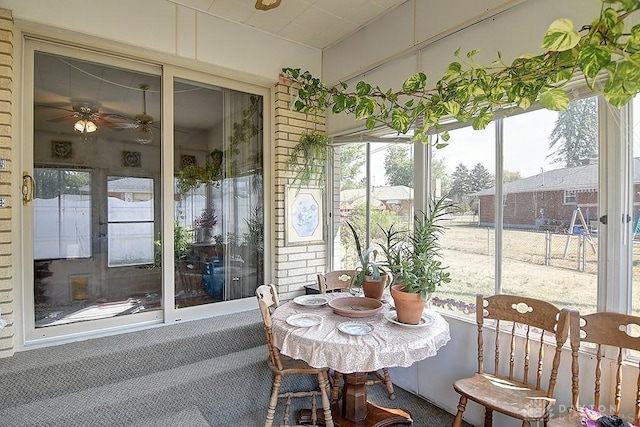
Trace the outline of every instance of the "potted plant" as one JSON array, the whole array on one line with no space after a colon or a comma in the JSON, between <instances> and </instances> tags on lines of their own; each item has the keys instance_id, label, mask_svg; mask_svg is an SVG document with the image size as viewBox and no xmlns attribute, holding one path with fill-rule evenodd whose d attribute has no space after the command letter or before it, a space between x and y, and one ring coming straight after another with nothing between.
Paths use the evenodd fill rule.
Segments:
<instances>
[{"instance_id":1,"label":"potted plant","mask_svg":"<svg viewBox=\"0 0 640 427\"><path fill-rule=\"evenodd\" d=\"M355 269L356 275L350 286L362 289L366 297L378 300L382 299L387 283L388 275L377 260L377 251L372 246L364 250L360 242L358 233L354 225L347 221L346 224L350 229L354 238L356 249L360 263L360 266Z\"/></svg>"},{"instance_id":2,"label":"potted plant","mask_svg":"<svg viewBox=\"0 0 640 427\"><path fill-rule=\"evenodd\" d=\"M213 242L214 236L214 228L217 223L217 215L215 214L215 210L211 207L206 207L201 213L201 214L194 219L195 231L195 239L197 243L209 243Z\"/></svg>"},{"instance_id":3,"label":"potted plant","mask_svg":"<svg viewBox=\"0 0 640 427\"><path fill-rule=\"evenodd\" d=\"M383 247L383 251L387 257L387 264L392 266L395 271L395 281L391 288L391 294L394 300L399 322L418 325L425 305L430 299L432 295L441 284L450 282L450 273L446 271L447 267L442 263L441 248L439 238L444 229L441 223L453 205L446 197L432 199L429 203L428 211L417 214L414 220L414 227L412 232L405 233L397 232L393 235L391 227L386 233L387 241Z\"/></svg>"},{"instance_id":4,"label":"potted plant","mask_svg":"<svg viewBox=\"0 0 640 427\"><path fill-rule=\"evenodd\" d=\"M299 141L294 147L287 161L287 168L294 172L293 183L298 182L299 185L307 186L314 181L322 183L325 179L326 173L326 160L328 155L329 145L331 141L331 137L322 132L315 131L305 131L300 137Z\"/></svg>"}]
</instances>

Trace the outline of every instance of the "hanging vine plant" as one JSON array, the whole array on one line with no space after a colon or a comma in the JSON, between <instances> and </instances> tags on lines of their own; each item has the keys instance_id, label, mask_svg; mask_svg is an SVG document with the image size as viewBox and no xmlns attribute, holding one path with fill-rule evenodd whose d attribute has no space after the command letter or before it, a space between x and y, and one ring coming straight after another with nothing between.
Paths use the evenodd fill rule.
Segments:
<instances>
[{"instance_id":1,"label":"hanging vine plant","mask_svg":"<svg viewBox=\"0 0 640 427\"><path fill-rule=\"evenodd\" d=\"M442 128L442 119L453 118L460 122L472 122L474 129L484 129L494 118L495 111L516 106L525 110L538 100L545 109L565 111L570 101L566 88L577 71L581 72L587 85L592 91L603 95L610 105L620 108L640 92L640 24L629 27L630 17L640 9L640 0L602 0L601 14L590 23L576 30L571 20L559 19L552 23L543 38L541 45L544 52L538 55L524 54L507 64L499 52L495 61L489 65L480 64L475 58L479 51L472 50L463 55L458 48L454 55L456 59L449 64L443 76L433 84L428 85L426 74L419 72L407 78L399 90L385 90L364 81L357 82L355 90L350 90L346 83L328 86L308 72L295 68L284 68L283 72L297 87L297 97L293 107L295 111L345 113L365 122L367 128L372 129L379 124L384 124L402 134L406 133L422 117L422 124L415 129L415 139L427 144L430 135L437 134L436 147L444 147L450 136Z\"/></svg>"},{"instance_id":2,"label":"hanging vine plant","mask_svg":"<svg viewBox=\"0 0 640 427\"><path fill-rule=\"evenodd\" d=\"M326 162L328 155L329 145L331 142L331 137L320 131L315 130L304 132L301 136L299 141L294 147L287 161L287 168L294 173L293 183L296 183L301 186L307 186L315 182L323 183L326 176Z\"/></svg>"}]
</instances>

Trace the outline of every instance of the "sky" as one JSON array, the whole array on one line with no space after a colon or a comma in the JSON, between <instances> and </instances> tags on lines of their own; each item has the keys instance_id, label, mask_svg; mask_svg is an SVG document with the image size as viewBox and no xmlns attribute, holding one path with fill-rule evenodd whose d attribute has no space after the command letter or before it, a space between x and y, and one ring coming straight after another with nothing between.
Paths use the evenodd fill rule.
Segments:
<instances>
[{"instance_id":1,"label":"sky","mask_svg":"<svg viewBox=\"0 0 640 427\"><path fill-rule=\"evenodd\" d=\"M511 172L520 172L521 178L536 175L544 171L561 168L562 164L554 164L546 158L549 153L549 138L558 116L558 112L543 109L506 118L504 122L504 163L505 169ZM483 164L491 174L495 176L495 126L492 122L486 129L479 131L474 130L470 127L451 131L449 144L441 149L434 149L434 158L445 160L447 174L451 174L461 162L470 170L478 163ZM372 152L372 172L374 186L386 185L384 165L387 144L374 144Z\"/></svg>"},{"instance_id":2,"label":"sky","mask_svg":"<svg viewBox=\"0 0 640 427\"><path fill-rule=\"evenodd\" d=\"M563 167L559 164L553 164L546 158L549 153L549 136L555 124L558 113L546 110L540 110L507 118L504 122L504 169L513 172L520 172L522 177L532 176L540 173L542 168L546 171ZM450 132L451 137L447 146L441 149L434 150L435 157L445 159L446 170L449 175L454 171L458 164L462 163L470 170L478 163L484 165L490 173L495 174L495 130L493 122L486 129L479 131L474 130L470 127L456 130Z\"/></svg>"}]
</instances>

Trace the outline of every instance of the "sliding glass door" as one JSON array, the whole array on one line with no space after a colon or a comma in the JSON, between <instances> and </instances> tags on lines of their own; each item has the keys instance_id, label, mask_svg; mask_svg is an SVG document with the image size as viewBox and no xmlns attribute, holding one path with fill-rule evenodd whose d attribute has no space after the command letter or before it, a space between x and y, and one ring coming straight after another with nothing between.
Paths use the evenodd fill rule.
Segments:
<instances>
[{"instance_id":1,"label":"sliding glass door","mask_svg":"<svg viewBox=\"0 0 640 427\"><path fill-rule=\"evenodd\" d=\"M29 41L25 72L27 84L25 103L25 132L30 136L23 152L24 188L23 229L27 243L24 250L24 315L27 326L26 342L147 322L173 321L242 309L236 303L220 309L226 302L252 298L256 287L264 282L263 108L266 89L257 89L258 94L244 91L250 87L204 74L184 74L195 78L176 78L174 67L152 65L37 41Z\"/></svg>"}]
</instances>

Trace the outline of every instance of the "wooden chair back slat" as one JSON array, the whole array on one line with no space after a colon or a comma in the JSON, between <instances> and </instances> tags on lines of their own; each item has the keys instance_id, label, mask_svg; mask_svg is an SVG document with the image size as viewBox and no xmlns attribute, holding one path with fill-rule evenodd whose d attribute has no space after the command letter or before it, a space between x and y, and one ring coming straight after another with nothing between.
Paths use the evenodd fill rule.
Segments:
<instances>
[{"instance_id":1,"label":"wooden chair back slat","mask_svg":"<svg viewBox=\"0 0 640 427\"><path fill-rule=\"evenodd\" d=\"M516 345L516 335L515 331L516 325L514 322L512 325L509 354L509 378L512 379L514 378L515 353ZM526 373L525 376L526 379Z\"/></svg>"},{"instance_id":2,"label":"wooden chair back slat","mask_svg":"<svg viewBox=\"0 0 640 427\"><path fill-rule=\"evenodd\" d=\"M602 401L605 405L613 403L613 415L620 415L623 399L630 399L630 390L624 397L623 382L623 364L625 356L627 350L640 351L640 336L631 332L630 327L640 327L640 317L619 313L599 312L581 316L575 315L571 322L572 352L576 351L580 343L588 343L595 344L595 376L593 392L593 402L585 402L585 404L599 409ZM614 353L608 349L615 351L615 382L612 386L609 399L605 400L601 389L603 362L605 355ZM579 407L579 393L577 385L579 378L579 365L577 356L572 358L572 383L573 403L574 407ZM634 425L640 421L640 373L636 381L634 400ZM574 343L574 339L579 341Z\"/></svg>"},{"instance_id":3,"label":"wooden chair back slat","mask_svg":"<svg viewBox=\"0 0 640 427\"><path fill-rule=\"evenodd\" d=\"M531 329L528 325L526 328L525 342L524 355L523 377L522 381L526 383L529 377L530 358L531 344ZM515 329L512 333L512 335L515 339ZM514 329L516 324L514 322Z\"/></svg>"},{"instance_id":4,"label":"wooden chair back slat","mask_svg":"<svg viewBox=\"0 0 640 427\"><path fill-rule=\"evenodd\" d=\"M541 333L539 340L538 363L537 368L536 385L536 389L541 389L541 385L543 373L544 347L545 349L544 342L544 333Z\"/></svg>"},{"instance_id":5,"label":"wooden chair back slat","mask_svg":"<svg viewBox=\"0 0 640 427\"><path fill-rule=\"evenodd\" d=\"M350 288L351 284L356 276L355 270L336 270L322 274L318 274L317 276L319 292L323 294L329 291L346 290Z\"/></svg>"}]
</instances>

